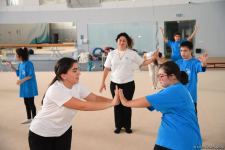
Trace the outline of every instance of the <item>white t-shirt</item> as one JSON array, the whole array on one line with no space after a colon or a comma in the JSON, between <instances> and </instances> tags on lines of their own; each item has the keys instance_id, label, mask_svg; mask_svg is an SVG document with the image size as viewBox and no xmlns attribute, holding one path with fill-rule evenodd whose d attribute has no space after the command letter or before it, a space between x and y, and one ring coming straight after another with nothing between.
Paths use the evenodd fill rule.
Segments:
<instances>
[{"instance_id":1,"label":"white t-shirt","mask_svg":"<svg viewBox=\"0 0 225 150\"><path fill-rule=\"evenodd\" d=\"M104 65L106 68L110 68L111 70L111 81L120 84L127 83L134 80L134 79L133 75L136 68L140 66L143 62L144 61L142 57L138 55L138 53L132 50L128 49L123 53L119 53L119 50L117 49L112 51L108 54L108 55Z\"/></svg>"},{"instance_id":2,"label":"white t-shirt","mask_svg":"<svg viewBox=\"0 0 225 150\"><path fill-rule=\"evenodd\" d=\"M49 137L60 136L66 132L69 128L71 126L71 122L77 111L78 110L71 109L64 106L62 105L73 97L75 98L82 99L86 97L90 94L90 92L79 84L76 84L70 89L64 86L62 82L58 81L57 80L54 84L49 87L45 95L45 97L43 101L43 105L41 109L36 116L32 122L30 128L31 131L38 135L45 137Z\"/></svg>"}]
</instances>

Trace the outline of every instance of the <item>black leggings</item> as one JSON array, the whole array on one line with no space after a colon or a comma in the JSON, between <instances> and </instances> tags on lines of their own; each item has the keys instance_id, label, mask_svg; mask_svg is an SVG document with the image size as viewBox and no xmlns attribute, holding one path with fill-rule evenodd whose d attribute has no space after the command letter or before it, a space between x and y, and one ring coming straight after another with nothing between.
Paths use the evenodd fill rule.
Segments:
<instances>
[{"instance_id":1,"label":"black leggings","mask_svg":"<svg viewBox=\"0 0 225 150\"><path fill-rule=\"evenodd\" d=\"M26 108L27 118L28 119L34 118L36 115L36 109L34 101L34 97L29 97L31 98L24 98L24 103Z\"/></svg>"},{"instance_id":2,"label":"black leggings","mask_svg":"<svg viewBox=\"0 0 225 150\"><path fill-rule=\"evenodd\" d=\"M36 134L31 131L29 131L29 135L28 138L30 150L69 150L71 149L72 131L72 127L70 127L64 134L58 137L43 137Z\"/></svg>"},{"instance_id":3,"label":"black leggings","mask_svg":"<svg viewBox=\"0 0 225 150\"><path fill-rule=\"evenodd\" d=\"M130 107L127 107L123 106L120 102L120 104L114 107L114 114L115 122L115 126L117 129L121 129L123 126L126 129L130 129L131 127L131 119L132 111ZM115 96L115 92L114 91L117 84L118 88L123 89L123 93L126 99L128 100L132 100L135 89L135 85L134 81L129 82L124 84L119 84L112 82L111 81L110 87L111 93L113 98Z\"/></svg>"}]
</instances>

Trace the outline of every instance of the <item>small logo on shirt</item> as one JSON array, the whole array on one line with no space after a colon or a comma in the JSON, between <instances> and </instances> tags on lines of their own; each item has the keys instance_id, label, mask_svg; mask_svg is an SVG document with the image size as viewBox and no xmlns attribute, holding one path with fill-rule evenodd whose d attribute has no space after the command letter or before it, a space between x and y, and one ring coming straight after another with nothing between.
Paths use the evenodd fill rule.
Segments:
<instances>
[{"instance_id":1,"label":"small logo on shirt","mask_svg":"<svg viewBox=\"0 0 225 150\"><path fill-rule=\"evenodd\" d=\"M186 72L188 76L189 82L190 80L191 70L187 68L186 71Z\"/></svg>"},{"instance_id":2,"label":"small logo on shirt","mask_svg":"<svg viewBox=\"0 0 225 150\"><path fill-rule=\"evenodd\" d=\"M23 69L22 74L23 75L25 76L25 71Z\"/></svg>"}]
</instances>

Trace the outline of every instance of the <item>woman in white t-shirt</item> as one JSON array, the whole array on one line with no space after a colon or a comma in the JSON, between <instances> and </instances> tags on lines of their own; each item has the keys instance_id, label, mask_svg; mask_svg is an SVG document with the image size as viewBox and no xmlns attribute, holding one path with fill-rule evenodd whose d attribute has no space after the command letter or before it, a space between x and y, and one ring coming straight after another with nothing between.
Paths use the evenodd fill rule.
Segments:
<instances>
[{"instance_id":1,"label":"woman in white t-shirt","mask_svg":"<svg viewBox=\"0 0 225 150\"><path fill-rule=\"evenodd\" d=\"M71 58L61 58L55 66L55 77L47 90L45 95L43 99L43 104L42 108L36 116L32 122L30 126L29 137L29 145L31 150L70 150L71 146L72 132L72 120L78 110L88 111L92 111L105 109L118 104L118 90L115 91L116 95L113 100L111 99L96 95L90 92L85 88L78 83L80 74L77 61Z\"/></svg>"},{"instance_id":2,"label":"woman in white t-shirt","mask_svg":"<svg viewBox=\"0 0 225 150\"><path fill-rule=\"evenodd\" d=\"M122 89L123 89L125 97L129 100L132 100L135 89L134 77L133 77L135 69L142 66L147 65L153 62L156 58L157 52L154 54L152 58L145 61L143 59L136 51L131 50L133 45L133 41L130 36L126 33L121 33L119 34L118 34L116 39L117 45L117 49L114 50L110 52L109 53L106 59L104 66L103 77L100 89L99 91L102 92L103 89L106 89L105 81L108 74L111 70L111 79L110 88L112 96L114 97L115 95L114 91L116 87L117 86ZM119 134L122 128L124 127L126 132L128 133L132 133L131 126L131 108L126 107L120 104L114 107L115 125L116 129L113 131L117 134Z\"/></svg>"}]
</instances>

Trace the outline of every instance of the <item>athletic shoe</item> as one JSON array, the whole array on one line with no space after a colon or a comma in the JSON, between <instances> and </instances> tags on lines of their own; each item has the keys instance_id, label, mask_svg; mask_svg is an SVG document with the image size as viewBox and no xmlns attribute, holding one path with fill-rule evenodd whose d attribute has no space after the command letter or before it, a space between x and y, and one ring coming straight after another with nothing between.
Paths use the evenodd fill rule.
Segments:
<instances>
[{"instance_id":1,"label":"athletic shoe","mask_svg":"<svg viewBox=\"0 0 225 150\"><path fill-rule=\"evenodd\" d=\"M22 124L28 124L32 122L32 119L27 119L27 120L21 123Z\"/></svg>"},{"instance_id":2,"label":"athletic shoe","mask_svg":"<svg viewBox=\"0 0 225 150\"><path fill-rule=\"evenodd\" d=\"M125 132L129 134L131 134L133 131L130 129L125 129Z\"/></svg>"},{"instance_id":3,"label":"athletic shoe","mask_svg":"<svg viewBox=\"0 0 225 150\"><path fill-rule=\"evenodd\" d=\"M114 130L115 135L116 134L119 134L121 130L121 129L118 128Z\"/></svg>"}]
</instances>

